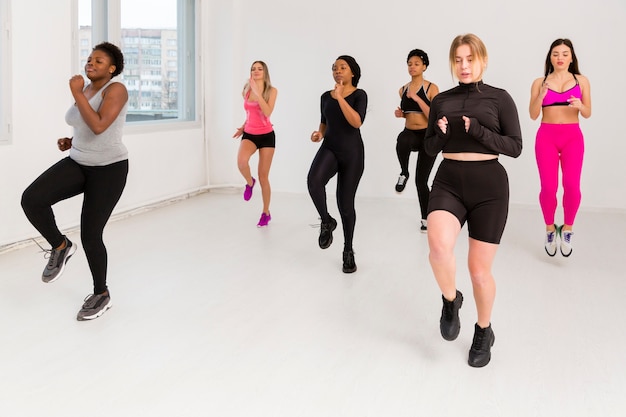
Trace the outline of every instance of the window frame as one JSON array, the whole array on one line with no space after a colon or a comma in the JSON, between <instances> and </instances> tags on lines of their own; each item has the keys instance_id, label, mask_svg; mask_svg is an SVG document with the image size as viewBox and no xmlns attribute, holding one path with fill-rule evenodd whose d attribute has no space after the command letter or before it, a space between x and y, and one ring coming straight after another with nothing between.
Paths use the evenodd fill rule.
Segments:
<instances>
[{"instance_id":1,"label":"window frame","mask_svg":"<svg viewBox=\"0 0 626 417\"><path fill-rule=\"evenodd\" d=\"M11 47L12 45L11 15L10 0L4 0L0 2L0 32L1 36L0 43L0 121L1 128L0 133L0 145L8 145L12 143L12 59Z\"/></svg>"},{"instance_id":2,"label":"window frame","mask_svg":"<svg viewBox=\"0 0 626 417\"><path fill-rule=\"evenodd\" d=\"M129 133L197 127L200 123L202 114L200 94L196 93L201 90L200 86L201 80L199 76L200 56L198 52L200 1L196 0L177 0L178 75L178 118L155 120L127 121L124 130ZM122 45L121 8L123 0L91 0L92 14L92 40L96 43L101 39L105 39L117 45ZM74 36L73 63L74 71L81 71L78 67L79 55L80 50L78 28L78 0L74 0L75 16L74 26L77 30Z\"/></svg>"}]
</instances>

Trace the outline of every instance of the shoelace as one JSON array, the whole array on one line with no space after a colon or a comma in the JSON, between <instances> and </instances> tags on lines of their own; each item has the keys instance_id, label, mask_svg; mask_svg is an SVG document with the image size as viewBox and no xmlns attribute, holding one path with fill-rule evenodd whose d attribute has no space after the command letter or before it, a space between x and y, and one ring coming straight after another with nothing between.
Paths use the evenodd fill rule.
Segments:
<instances>
[{"instance_id":1,"label":"shoelace","mask_svg":"<svg viewBox=\"0 0 626 417\"><path fill-rule=\"evenodd\" d=\"M552 231L554 232L549 232L547 235L547 239L548 243L553 243L555 238L556 232Z\"/></svg>"},{"instance_id":2,"label":"shoelace","mask_svg":"<svg viewBox=\"0 0 626 417\"><path fill-rule=\"evenodd\" d=\"M49 259L48 266L49 267L51 267L55 265L57 256L60 252L53 249L46 249L41 246L36 240L31 238L32 241L40 248L43 253L44 251L44 259Z\"/></svg>"},{"instance_id":3,"label":"shoelace","mask_svg":"<svg viewBox=\"0 0 626 417\"><path fill-rule=\"evenodd\" d=\"M483 345L483 341L486 337L487 329L479 329L475 334L471 348L471 350L480 350Z\"/></svg>"},{"instance_id":4,"label":"shoelace","mask_svg":"<svg viewBox=\"0 0 626 417\"><path fill-rule=\"evenodd\" d=\"M104 296L100 294L97 295L93 294L89 294L84 300L83 308L87 309L94 308L97 304L99 300Z\"/></svg>"},{"instance_id":5,"label":"shoelace","mask_svg":"<svg viewBox=\"0 0 626 417\"><path fill-rule=\"evenodd\" d=\"M569 244L571 239L572 232L563 232L563 239L565 243Z\"/></svg>"},{"instance_id":6,"label":"shoelace","mask_svg":"<svg viewBox=\"0 0 626 417\"><path fill-rule=\"evenodd\" d=\"M398 181L397 185L403 185L406 181L406 176L402 175L400 175Z\"/></svg>"}]
</instances>

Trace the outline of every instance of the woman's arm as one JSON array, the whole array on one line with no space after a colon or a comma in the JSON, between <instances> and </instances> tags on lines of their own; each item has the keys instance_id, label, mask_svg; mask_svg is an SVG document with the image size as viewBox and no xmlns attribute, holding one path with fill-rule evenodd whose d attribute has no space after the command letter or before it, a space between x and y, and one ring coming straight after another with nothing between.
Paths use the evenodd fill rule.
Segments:
<instances>
[{"instance_id":1,"label":"woman's arm","mask_svg":"<svg viewBox=\"0 0 626 417\"><path fill-rule=\"evenodd\" d=\"M591 101L590 84L587 78L579 74L579 83L581 88L582 96L580 100L570 100L570 105L577 107L579 111L581 116L585 118L589 118L592 112L591 109Z\"/></svg>"},{"instance_id":2,"label":"woman's arm","mask_svg":"<svg viewBox=\"0 0 626 417\"><path fill-rule=\"evenodd\" d=\"M493 151L516 158L521 154L522 148L522 141L521 130L517 110L514 102L511 96L507 93L503 91L498 100L498 116L501 133L497 133L481 125L479 121L475 118L471 118L463 117L468 134L474 138L483 145Z\"/></svg>"},{"instance_id":3,"label":"woman's arm","mask_svg":"<svg viewBox=\"0 0 626 417\"><path fill-rule=\"evenodd\" d=\"M79 75L73 77L70 81L70 88L81 116L89 128L96 134L102 134L115 120L128 100L128 95L126 87L122 84L117 82L111 84L102 92L103 98L102 102L98 110L93 109L83 91L84 79ZM80 81L76 78L80 76Z\"/></svg>"},{"instance_id":4,"label":"woman's arm","mask_svg":"<svg viewBox=\"0 0 626 417\"><path fill-rule=\"evenodd\" d=\"M275 87L271 87L270 91L270 95L268 101L265 100L262 93L259 89L256 83L252 80L249 81L250 88L252 92L256 97L261 109L263 113L266 117L270 117L274 109L275 104L277 96L277 90Z\"/></svg>"},{"instance_id":5,"label":"woman's arm","mask_svg":"<svg viewBox=\"0 0 626 417\"><path fill-rule=\"evenodd\" d=\"M533 83L531 87L531 96L530 100L529 109L530 116L532 120L536 120L539 116L541 112L543 99L547 92L547 84L545 83L543 78L537 78Z\"/></svg>"}]
</instances>

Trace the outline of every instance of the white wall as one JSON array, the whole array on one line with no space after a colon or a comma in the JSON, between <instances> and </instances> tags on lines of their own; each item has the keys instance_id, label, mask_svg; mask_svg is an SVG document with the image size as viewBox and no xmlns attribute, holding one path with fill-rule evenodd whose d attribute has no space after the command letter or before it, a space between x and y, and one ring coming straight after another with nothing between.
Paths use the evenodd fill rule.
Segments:
<instances>
[{"instance_id":1,"label":"white wall","mask_svg":"<svg viewBox=\"0 0 626 417\"><path fill-rule=\"evenodd\" d=\"M366 169L358 195L416 199L413 186L399 196L392 190L399 171L395 155L395 139L403 123L392 115L398 103L397 89L408 80L405 63L408 50L418 47L427 51L432 62L425 76L446 90L454 85L447 65L447 51L454 35L473 31L485 41L491 58L484 82L507 89L518 105L525 147L520 159L501 158L510 175L512 203L537 205L538 183L533 151L534 137L539 122L529 120L527 109L531 82L542 74L547 48L556 37L572 38L583 74L588 76L592 84L593 116L580 122L586 138L586 152L583 176L583 209L626 210L626 196L624 192L626 142L621 136L622 107L614 75L626 66L626 57L619 48L625 38L626 1L606 0L592 5L584 0L527 1L514 5L494 0L469 3L460 0L433 2L398 0L377 5L356 0L303 2L282 0L267 0L261 3L244 0L201 0L200 18L201 100L204 107L203 122L174 131L161 128L144 134L127 127L124 140L130 151L130 176L117 213L210 185L243 184L235 165L238 142L230 137L244 119L240 92L253 60L260 59L267 62L279 95L273 119L277 135L277 148L271 176L274 191L305 193L307 169L319 145L309 142L310 132L319 125L319 96L332 87L331 65L338 54L352 54L362 66L363 76L360 85L369 95L368 113L362 130L366 146ZM0 246L37 235L19 208L21 192L35 177L62 156L56 148L56 138L71 134L63 116L72 99L66 84L72 70L71 0L48 2L12 2L13 52L13 144L0 147ZM80 197L58 204L57 216L61 226L77 225L81 201Z\"/></svg>"},{"instance_id":2,"label":"white wall","mask_svg":"<svg viewBox=\"0 0 626 417\"><path fill-rule=\"evenodd\" d=\"M392 114L398 103L397 89L409 80L405 64L408 51L417 47L427 51L431 64L425 75L443 90L454 86L446 59L450 43L456 34L472 32L480 36L486 44L491 58L484 82L507 89L517 103L524 140L524 151L518 159L501 158L509 173L512 203L538 206L539 181L534 158L534 137L540 121L531 121L527 112L532 80L542 75L545 58L551 43L555 38L568 37L573 41L582 73L589 77L592 86L593 116L580 122L586 141L586 151L582 185L584 209L626 209L626 196L622 183L626 176L626 166L620 160L626 149L618 127L623 113L612 73L626 67L626 57L618 47L625 38L626 1L606 0L592 4L585 0L573 0L508 2L486 0L469 3L461 0L420 2L405 0L378 2L319 0L305 4L297 1L267 0L258 8L245 0L215 1L217 13L210 20L214 30L211 57L212 83L218 83L209 131L213 142L220 141L220 153L210 159L214 177L236 174L233 164L234 153L224 159L225 143L244 116L239 94L253 60L262 59L268 64L273 82L280 91L273 119L277 136L277 148L271 176L274 191L306 192L306 174L318 145L309 141L310 134L319 124L319 95L333 86L330 67L339 54L351 54L360 63L363 75L359 86L368 92L369 108L362 130L366 147L366 168L358 195L415 199L414 186L397 197L393 189L399 170L395 155L395 140L404 123Z\"/></svg>"}]
</instances>

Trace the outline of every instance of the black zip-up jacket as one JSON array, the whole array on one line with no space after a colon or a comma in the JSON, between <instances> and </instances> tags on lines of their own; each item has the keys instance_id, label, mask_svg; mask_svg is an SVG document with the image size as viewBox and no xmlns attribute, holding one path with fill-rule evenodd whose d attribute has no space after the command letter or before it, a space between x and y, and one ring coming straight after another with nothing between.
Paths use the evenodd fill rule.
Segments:
<instances>
[{"instance_id":1,"label":"black zip-up jacket","mask_svg":"<svg viewBox=\"0 0 626 417\"><path fill-rule=\"evenodd\" d=\"M516 107L512 98L505 90L488 85L481 82L470 84L461 84L436 96L431 103L428 126L425 138L425 151L433 157L441 151L445 153L455 153L468 152L498 155L502 154L516 158L521 154L522 148L521 130ZM445 116L449 122L445 135L437 125L437 121ZM470 126L469 131L465 132L463 116L470 117Z\"/></svg>"}]
</instances>

